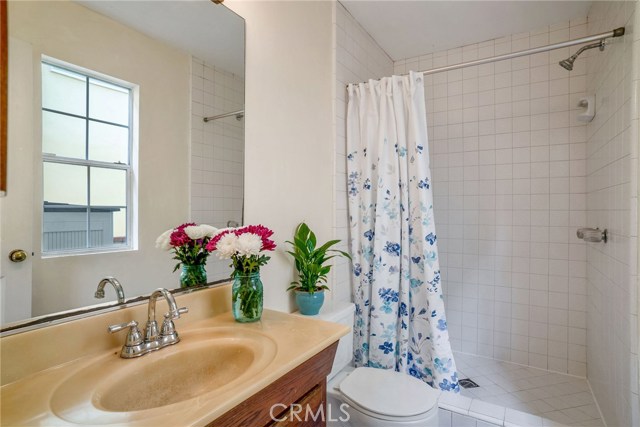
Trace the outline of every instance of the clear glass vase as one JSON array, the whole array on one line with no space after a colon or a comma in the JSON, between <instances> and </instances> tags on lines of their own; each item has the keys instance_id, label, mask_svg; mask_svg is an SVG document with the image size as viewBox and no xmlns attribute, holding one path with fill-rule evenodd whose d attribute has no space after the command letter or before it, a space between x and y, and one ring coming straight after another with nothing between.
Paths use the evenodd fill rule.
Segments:
<instances>
[{"instance_id":1,"label":"clear glass vase","mask_svg":"<svg viewBox=\"0 0 640 427\"><path fill-rule=\"evenodd\" d=\"M194 265L190 265L182 264L181 268L180 277L180 284L181 288L186 288L193 287L202 286L207 284L207 273L204 264Z\"/></svg>"},{"instance_id":2,"label":"clear glass vase","mask_svg":"<svg viewBox=\"0 0 640 427\"><path fill-rule=\"evenodd\" d=\"M235 274L232 289L232 309L234 317L236 321L245 323L258 321L261 317L263 309L263 285L261 281L259 272L248 274Z\"/></svg>"}]
</instances>

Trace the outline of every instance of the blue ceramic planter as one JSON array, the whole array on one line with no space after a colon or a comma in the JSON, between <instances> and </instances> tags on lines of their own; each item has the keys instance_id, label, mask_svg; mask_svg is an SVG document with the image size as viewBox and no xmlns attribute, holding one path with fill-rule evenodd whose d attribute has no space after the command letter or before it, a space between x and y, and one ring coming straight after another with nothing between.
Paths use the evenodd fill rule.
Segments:
<instances>
[{"instance_id":1,"label":"blue ceramic planter","mask_svg":"<svg viewBox=\"0 0 640 427\"><path fill-rule=\"evenodd\" d=\"M317 315L324 302L324 291L317 291L312 294L295 290L296 298L296 302L300 310L300 313L304 315Z\"/></svg>"}]
</instances>

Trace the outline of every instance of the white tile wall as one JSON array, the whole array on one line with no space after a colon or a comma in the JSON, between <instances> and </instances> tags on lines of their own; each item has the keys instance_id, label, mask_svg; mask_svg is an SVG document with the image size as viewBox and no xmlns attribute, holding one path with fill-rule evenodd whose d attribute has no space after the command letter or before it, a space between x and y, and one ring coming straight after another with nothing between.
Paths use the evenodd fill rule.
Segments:
<instances>
[{"instance_id":1,"label":"white tile wall","mask_svg":"<svg viewBox=\"0 0 640 427\"><path fill-rule=\"evenodd\" d=\"M244 108L244 79L194 57L192 63L191 144L191 220L197 223L206 223L218 228L226 227L229 219L242 224L244 165L244 120L237 121L235 116L204 123L202 118L229 112L237 111ZM220 261L213 254L207 262L208 281L228 279L230 272L228 260Z\"/></svg>"},{"instance_id":2,"label":"white tile wall","mask_svg":"<svg viewBox=\"0 0 640 427\"><path fill-rule=\"evenodd\" d=\"M349 239L346 182L346 84L353 83L389 76L393 73L393 62L371 37L340 3L336 3L334 27L335 31L336 85L335 102L336 108L335 123L336 141L334 209L334 228L335 238L342 240L339 249L348 251L348 237ZM351 292L350 269L348 260L341 258L336 261L333 273L332 298L336 301L351 301Z\"/></svg>"},{"instance_id":3,"label":"white tile wall","mask_svg":"<svg viewBox=\"0 0 640 427\"><path fill-rule=\"evenodd\" d=\"M542 368L584 376L586 372L586 250L584 242L575 239L575 230L586 223L586 126L576 121L576 101L585 94L585 60L579 58L571 74L556 63L570 55L570 48L560 50L427 76L425 80L436 220L450 335L453 349ZM401 74L413 70L423 70L559 42L586 35L586 19L582 18L527 33L523 33L395 62L394 73Z\"/></svg>"},{"instance_id":4,"label":"white tile wall","mask_svg":"<svg viewBox=\"0 0 640 427\"><path fill-rule=\"evenodd\" d=\"M588 244L587 251L588 299L587 304L587 347L588 377L607 424L611 426L639 425L638 413L637 324L637 241L638 87L640 55L640 36L637 31L638 23L637 1L623 2L595 2L589 11L588 30L590 34L607 31L620 26L627 27L627 35L622 39L613 40L604 52L590 51L587 57L587 91L596 96L596 117L587 127L587 201L587 222L590 227L608 228L610 241L606 244Z\"/></svg>"}]
</instances>

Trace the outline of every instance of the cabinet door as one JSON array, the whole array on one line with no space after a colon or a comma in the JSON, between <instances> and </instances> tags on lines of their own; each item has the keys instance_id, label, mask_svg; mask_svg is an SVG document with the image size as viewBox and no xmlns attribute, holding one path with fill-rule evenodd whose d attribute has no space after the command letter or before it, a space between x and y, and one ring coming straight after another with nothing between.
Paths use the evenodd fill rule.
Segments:
<instances>
[{"instance_id":1,"label":"cabinet door","mask_svg":"<svg viewBox=\"0 0 640 427\"><path fill-rule=\"evenodd\" d=\"M270 427L322 427L326 426L326 407L325 403L326 389L326 382L322 382L313 388L299 400L294 403L286 410L276 418L277 420L270 424Z\"/></svg>"},{"instance_id":2,"label":"cabinet door","mask_svg":"<svg viewBox=\"0 0 640 427\"><path fill-rule=\"evenodd\" d=\"M337 341L332 344L278 379L274 382L225 413L210 422L206 427L271 426L326 426L326 376L330 373L338 343ZM309 415L305 415L308 407Z\"/></svg>"}]
</instances>

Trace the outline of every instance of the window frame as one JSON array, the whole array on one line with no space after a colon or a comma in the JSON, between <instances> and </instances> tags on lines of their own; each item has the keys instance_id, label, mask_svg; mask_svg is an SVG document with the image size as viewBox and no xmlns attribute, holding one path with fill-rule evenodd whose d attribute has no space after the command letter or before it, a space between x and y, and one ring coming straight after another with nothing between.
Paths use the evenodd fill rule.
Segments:
<instances>
[{"instance_id":1,"label":"window frame","mask_svg":"<svg viewBox=\"0 0 640 427\"><path fill-rule=\"evenodd\" d=\"M43 55L39 63L41 85L43 80L41 72L43 65L49 65L75 74L79 74L85 77L85 115L79 115L44 107L42 94L40 98L40 113L41 121L44 112L85 120L85 159L61 156L51 153L45 153L42 146L43 133L40 134L41 150L41 166L43 170L41 185L44 190L44 163L65 164L86 167L87 182L86 241L86 246L82 248L55 250L44 250L44 191L40 193L40 207L42 215L41 221L40 236L41 243L40 248L42 258L131 251L136 249L137 236L133 236L137 226L133 223L136 217L135 213L137 208L134 204L134 194L138 193L134 186L136 181L135 176L135 146L137 117L134 109L137 104L138 86L134 84L78 66ZM106 246L91 246L91 168L99 168L111 170L125 170L126 182L126 244ZM91 118L89 107L90 98L89 91L92 80L120 88L128 92L128 102L129 112L127 125ZM89 125L93 122L128 129L127 152L128 156L127 163L117 162L108 162L88 159L90 142L89 135Z\"/></svg>"}]
</instances>

